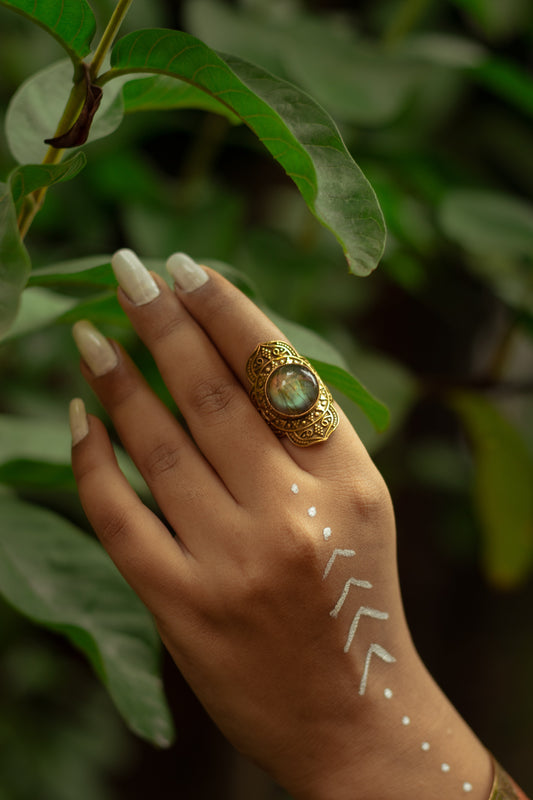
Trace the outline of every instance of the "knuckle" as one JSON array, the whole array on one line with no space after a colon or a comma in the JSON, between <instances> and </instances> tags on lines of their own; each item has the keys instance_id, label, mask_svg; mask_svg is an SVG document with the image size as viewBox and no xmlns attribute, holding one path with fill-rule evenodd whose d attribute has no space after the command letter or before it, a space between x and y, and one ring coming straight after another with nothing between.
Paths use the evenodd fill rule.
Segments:
<instances>
[{"instance_id":1,"label":"knuckle","mask_svg":"<svg viewBox=\"0 0 533 800\"><path fill-rule=\"evenodd\" d=\"M175 469L179 460L179 452L177 448L168 443L160 443L151 450L146 458L144 465L144 471L148 480L153 480Z\"/></svg>"},{"instance_id":2,"label":"knuckle","mask_svg":"<svg viewBox=\"0 0 533 800\"><path fill-rule=\"evenodd\" d=\"M176 313L166 316L161 316L154 325L151 332L151 339L154 344L158 344L170 338L186 324L186 318Z\"/></svg>"},{"instance_id":3,"label":"knuckle","mask_svg":"<svg viewBox=\"0 0 533 800\"><path fill-rule=\"evenodd\" d=\"M105 546L108 546L118 539L124 537L128 532L130 525L130 516L127 510L123 508L118 508L109 511L101 517L96 526L98 536Z\"/></svg>"},{"instance_id":4,"label":"knuckle","mask_svg":"<svg viewBox=\"0 0 533 800\"><path fill-rule=\"evenodd\" d=\"M354 499L358 516L367 519L374 518L389 510L391 503L390 496L386 485L380 473L376 471L371 475L357 480L355 486Z\"/></svg>"},{"instance_id":5,"label":"knuckle","mask_svg":"<svg viewBox=\"0 0 533 800\"><path fill-rule=\"evenodd\" d=\"M203 414L210 416L218 416L223 412L227 412L231 407L237 396L237 388L235 383L225 379L208 379L202 381L195 386L191 392L191 401L194 408Z\"/></svg>"}]
</instances>

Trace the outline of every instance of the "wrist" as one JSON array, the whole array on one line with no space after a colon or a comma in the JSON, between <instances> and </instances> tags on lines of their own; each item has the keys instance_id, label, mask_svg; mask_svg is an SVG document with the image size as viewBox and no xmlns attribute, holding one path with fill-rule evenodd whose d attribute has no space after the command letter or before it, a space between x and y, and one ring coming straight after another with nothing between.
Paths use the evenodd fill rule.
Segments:
<instances>
[{"instance_id":1,"label":"wrist","mask_svg":"<svg viewBox=\"0 0 533 800\"><path fill-rule=\"evenodd\" d=\"M295 800L410 800L414 796L424 800L440 800L444 797L463 798L467 800L489 800L493 776L493 770L490 755L435 683L411 645L398 660L394 681L384 671L383 680L375 680L371 691L362 699L351 729L336 732L335 746L326 748L328 758L319 762L311 780L304 785L289 788Z\"/></svg>"}]
</instances>

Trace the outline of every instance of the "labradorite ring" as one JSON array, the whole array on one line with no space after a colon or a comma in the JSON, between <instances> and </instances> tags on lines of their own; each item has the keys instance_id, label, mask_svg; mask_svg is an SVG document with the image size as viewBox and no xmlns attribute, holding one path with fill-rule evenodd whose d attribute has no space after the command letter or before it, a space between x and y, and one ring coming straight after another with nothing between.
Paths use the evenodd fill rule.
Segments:
<instances>
[{"instance_id":1,"label":"labradorite ring","mask_svg":"<svg viewBox=\"0 0 533 800\"><path fill-rule=\"evenodd\" d=\"M289 344L279 341L271 341L258 345L247 362L247 375L250 382L250 397L265 420L278 437L286 436L295 444L302 447L308 446L327 440L338 424L338 416L333 404L333 398L310 363L296 352Z\"/></svg>"}]
</instances>

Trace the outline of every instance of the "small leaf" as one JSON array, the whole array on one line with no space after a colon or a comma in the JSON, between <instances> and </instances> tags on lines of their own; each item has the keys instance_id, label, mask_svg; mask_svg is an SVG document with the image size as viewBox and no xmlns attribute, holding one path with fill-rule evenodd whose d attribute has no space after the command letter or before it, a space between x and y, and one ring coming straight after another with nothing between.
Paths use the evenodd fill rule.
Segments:
<instances>
[{"instance_id":1,"label":"small leaf","mask_svg":"<svg viewBox=\"0 0 533 800\"><path fill-rule=\"evenodd\" d=\"M18 229L16 211L12 197L10 184L0 182L0 337L7 332L15 319L18 309L21 294L26 284L31 267L29 256L23 243Z\"/></svg>"},{"instance_id":2,"label":"small leaf","mask_svg":"<svg viewBox=\"0 0 533 800\"><path fill-rule=\"evenodd\" d=\"M37 623L64 634L73 644L84 652L130 728L137 734L160 746L169 746L173 738L172 723L165 699L159 671L160 645L151 617L139 599L123 579L98 543L60 516L45 509L3 495L0 499L0 592L14 608Z\"/></svg>"},{"instance_id":3,"label":"small leaf","mask_svg":"<svg viewBox=\"0 0 533 800\"><path fill-rule=\"evenodd\" d=\"M72 60L76 64L90 52L91 44L96 28L96 23L94 15L90 6L86 0L61 0L61 2L50 2L50 0L0 0L0 4L20 14L43 28L57 40L65 49Z\"/></svg>"},{"instance_id":4,"label":"small leaf","mask_svg":"<svg viewBox=\"0 0 533 800\"><path fill-rule=\"evenodd\" d=\"M41 188L72 179L86 166L86 156L80 152L71 158L58 164L28 164L17 168L10 174L9 179L15 205L19 208L24 197Z\"/></svg>"},{"instance_id":5,"label":"small leaf","mask_svg":"<svg viewBox=\"0 0 533 800\"><path fill-rule=\"evenodd\" d=\"M521 436L511 423L487 399L471 394L462 393L452 397L452 405L461 417L472 443L475 469L474 480L474 495L483 535L483 559L485 570L490 581L503 588L513 587L524 581L532 571L533 559L533 460Z\"/></svg>"},{"instance_id":6,"label":"small leaf","mask_svg":"<svg viewBox=\"0 0 533 800\"><path fill-rule=\"evenodd\" d=\"M310 209L324 225L332 231L341 244L351 268L357 274L367 274L376 267L384 248L385 225L374 191L348 152L333 121L309 96L292 85L256 66L231 56L219 56L194 37L177 31L158 29L135 32L118 41L112 52L112 69L101 78L105 81L136 72L154 72L173 76L191 83L223 103L252 129L297 185Z\"/></svg>"},{"instance_id":7,"label":"small leaf","mask_svg":"<svg viewBox=\"0 0 533 800\"><path fill-rule=\"evenodd\" d=\"M473 190L453 190L446 195L440 209L440 222L446 234L452 239L466 249L478 254L505 254L511 256L533 256L533 205L518 198L491 191Z\"/></svg>"}]
</instances>

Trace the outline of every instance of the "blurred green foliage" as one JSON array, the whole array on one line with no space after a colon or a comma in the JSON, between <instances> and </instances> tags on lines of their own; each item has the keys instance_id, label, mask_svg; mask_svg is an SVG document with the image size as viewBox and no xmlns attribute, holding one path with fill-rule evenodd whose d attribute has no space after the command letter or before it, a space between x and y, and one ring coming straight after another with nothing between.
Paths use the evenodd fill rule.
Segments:
<instances>
[{"instance_id":1,"label":"blurred green foliage","mask_svg":"<svg viewBox=\"0 0 533 800\"><path fill-rule=\"evenodd\" d=\"M121 32L147 27L171 27L193 33L213 49L255 63L308 92L336 121L347 147L376 191L390 233L379 269L366 279L350 276L338 242L314 218L294 187L249 129L167 76L108 92L94 125L98 137L44 179L53 185L25 240L34 268L17 317L0 350L0 506L26 505L86 530L70 473L65 413L71 395L85 396L90 410L101 413L81 382L67 325L83 313L125 344L162 395L166 396L151 359L126 324L110 292L109 253L121 246L133 247L157 270L168 253L180 249L223 269L233 264L233 279L281 320L292 339L310 343L316 361L349 368L389 409L390 425L379 433L356 404L338 397L386 477L397 507L400 564L408 617L427 663L477 731L527 789L531 774L533 645L531 631L533 544L533 152L532 9L528 0L446 0L382 0L357 4L282 0L191 0L183 3L134 0ZM83 666L55 635L33 627L6 605L1 607L0 800L27 800L39 787L42 798L79 796L84 800L145 796L154 768L169 777L159 792L181 789L185 797L272 798L275 790L237 761L212 780L199 765L178 779L162 753L150 756L119 725L114 712ZM16 89L38 71L55 87L64 65L49 67L64 55L57 40L1 6L0 113L14 135L0 132L0 177L18 200L42 181L41 167L19 169L13 153L35 141L36 120L14 123ZM27 283L30 265L25 250L13 238L0 246L0 258L17 264L17 292ZM202 714L180 695L173 702L179 736ZM100 30L114 8L112 0L91 1ZM0 540L25 536L5 513L0 520ZM75 708L60 698L64 684L76 698ZM147 492L130 465L123 461L138 491ZM201 723L200 744L213 737L207 723ZM125 101L125 118L117 107L119 94ZM17 605L3 583L0 593Z\"/></svg>"}]
</instances>

